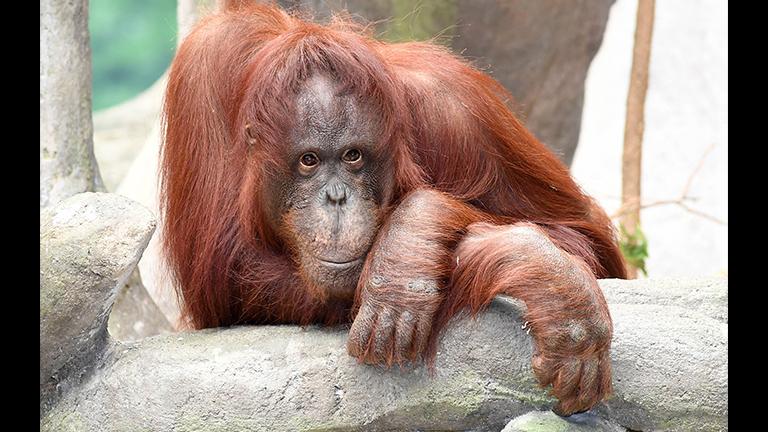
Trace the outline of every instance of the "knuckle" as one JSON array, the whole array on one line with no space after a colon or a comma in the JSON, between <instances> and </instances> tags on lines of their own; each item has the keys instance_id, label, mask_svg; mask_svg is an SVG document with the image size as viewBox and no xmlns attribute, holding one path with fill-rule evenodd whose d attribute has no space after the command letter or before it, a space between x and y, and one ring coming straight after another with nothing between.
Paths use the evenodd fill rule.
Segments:
<instances>
[{"instance_id":1,"label":"knuckle","mask_svg":"<svg viewBox=\"0 0 768 432\"><path fill-rule=\"evenodd\" d=\"M389 279L382 275L375 274L368 280L366 285L371 288L377 288L382 287L386 285L390 282Z\"/></svg>"},{"instance_id":2,"label":"knuckle","mask_svg":"<svg viewBox=\"0 0 768 432\"><path fill-rule=\"evenodd\" d=\"M587 340L588 336L588 331L582 323L576 320L570 320L566 326L565 331L569 336L571 341L577 344L582 343Z\"/></svg>"},{"instance_id":3,"label":"knuckle","mask_svg":"<svg viewBox=\"0 0 768 432\"><path fill-rule=\"evenodd\" d=\"M415 318L414 314L410 311L406 310L401 313L400 318L400 323L403 325L412 326Z\"/></svg>"},{"instance_id":4,"label":"knuckle","mask_svg":"<svg viewBox=\"0 0 768 432\"><path fill-rule=\"evenodd\" d=\"M597 319L590 328L592 337L599 343L603 344L610 341L612 337L612 325L610 320L602 319Z\"/></svg>"},{"instance_id":5,"label":"knuckle","mask_svg":"<svg viewBox=\"0 0 768 432\"><path fill-rule=\"evenodd\" d=\"M434 295L439 293L440 287L436 280L429 279L415 279L408 282L406 286L407 290L411 292L419 294Z\"/></svg>"}]
</instances>

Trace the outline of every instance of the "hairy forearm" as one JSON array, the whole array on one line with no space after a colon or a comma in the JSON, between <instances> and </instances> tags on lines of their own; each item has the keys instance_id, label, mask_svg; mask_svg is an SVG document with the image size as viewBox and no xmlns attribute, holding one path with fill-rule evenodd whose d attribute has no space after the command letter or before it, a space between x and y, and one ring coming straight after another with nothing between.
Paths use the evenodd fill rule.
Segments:
<instances>
[{"instance_id":1,"label":"hairy forearm","mask_svg":"<svg viewBox=\"0 0 768 432\"><path fill-rule=\"evenodd\" d=\"M554 243L545 230L531 223L519 223L514 225L498 226L487 224L474 224L456 249L455 254L458 263L452 279L454 289L466 291L467 297L476 299L484 304L497 294L506 294L525 300L531 313L540 310L544 314L555 311L562 315L565 306L577 306L573 313L580 311L588 313L606 305L592 273L582 257L567 252Z\"/></svg>"},{"instance_id":2,"label":"hairy forearm","mask_svg":"<svg viewBox=\"0 0 768 432\"><path fill-rule=\"evenodd\" d=\"M476 312L489 303L494 296L500 294L511 295L525 302L528 309L525 326L533 332L536 350L532 365L542 385L552 384L554 394L562 401L558 408L561 413L570 413L588 408L611 391L609 354L612 326L607 305L590 268L581 257L569 253L557 246L544 230L528 222L505 226L476 224L469 227L468 234L455 251L460 263L454 273L451 283L451 294L447 298L438 321L441 325L448 317L467 307Z\"/></svg>"},{"instance_id":3,"label":"hairy forearm","mask_svg":"<svg viewBox=\"0 0 768 432\"><path fill-rule=\"evenodd\" d=\"M380 291L386 287L403 287L407 292L398 292L397 295L407 295L409 291L417 292L442 291L448 277L453 270L453 250L463 236L466 226L485 217L479 211L440 192L426 189L421 189L409 194L392 214L381 230L372 250L361 280L369 283L360 285L359 289Z\"/></svg>"}]
</instances>

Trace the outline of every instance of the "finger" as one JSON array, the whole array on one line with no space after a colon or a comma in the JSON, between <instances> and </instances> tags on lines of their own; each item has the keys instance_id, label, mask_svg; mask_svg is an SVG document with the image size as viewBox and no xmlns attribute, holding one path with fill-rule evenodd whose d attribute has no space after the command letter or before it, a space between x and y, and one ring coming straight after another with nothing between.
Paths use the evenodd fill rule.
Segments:
<instances>
[{"instance_id":1,"label":"finger","mask_svg":"<svg viewBox=\"0 0 768 432\"><path fill-rule=\"evenodd\" d=\"M556 372L555 362L546 358L542 355L534 355L532 358L532 368L541 386L544 387L552 383Z\"/></svg>"},{"instance_id":2,"label":"finger","mask_svg":"<svg viewBox=\"0 0 768 432\"><path fill-rule=\"evenodd\" d=\"M560 416L564 417L568 417L572 415L586 411L586 410L579 407L577 398L572 398L564 401L559 401L552 409L553 412Z\"/></svg>"},{"instance_id":3,"label":"finger","mask_svg":"<svg viewBox=\"0 0 768 432\"><path fill-rule=\"evenodd\" d=\"M397 322L395 331L394 354L394 361L401 365L409 356L409 351L412 343L414 328L415 316L409 311L405 311L400 316Z\"/></svg>"},{"instance_id":4,"label":"finger","mask_svg":"<svg viewBox=\"0 0 768 432\"><path fill-rule=\"evenodd\" d=\"M362 360L366 350L373 329L376 321L375 311L370 305L364 303L355 318L349 332L347 343L347 347L348 353L352 356Z\"/></svg>"},{"instance_id":5,"label":"finger","mask_svg":"<svg viewBox=\"0 0 768 432\"><path fill-rule=\"evenodd\" d=\"M412 340L411 351L409 356L412 361L416 361L421 354L423 354L426 349L431 327L431 320L422 318L420 319L416 318L416 323L414 327L414 332Z\"/></svg>"},{"instance_id":6,"label":"finger","mask_svg":"<svg viewBox=\"0 0 768 432\"><path fill-rule=\"evenodd\" d=\"M600 401L604 399L612 393L611 368L611 363L609 353L606 349L601 355L598 366L598 380L600 389L599 390L598 397Z\"/></svg>"},{"instance_id":7,"label":"finger","mask_svg":"<svg viewBox=\"0 0 768 432\"><path fill-rule=\"evenodd\" d=\"M574 399L573 393L576 390L580 380L581 362L574 358L570 358L563 361L558 371L553 384L553 392L557 398L563 401L569 399Z\"/></svg>"},{"instance_id":8,"label":"finger","mask_svg":"<svg viewBox=\"0 0 768 432\"><path fill-rule=\"evenodd\" d=\"M396 315L393 309L385 308L379 312L376 327L373 332L373 340L372 351L369 359L374 363L391 365L392 358L391 353L392 339L395 326L395 321Z\"/></svg>"},{"instance_id":9,"label":"finger","mask_svg":"<svg viewBox=\"0 0 768 432\"><path fill-rule=\"evenodd\" d=\"M578 393L578 401L580 409L588 409L595 405L598 401L600 386L598 379L598 370L599 362L597 357L591 357L582 363L581 375Z\"/></svg>"}]
</instances>

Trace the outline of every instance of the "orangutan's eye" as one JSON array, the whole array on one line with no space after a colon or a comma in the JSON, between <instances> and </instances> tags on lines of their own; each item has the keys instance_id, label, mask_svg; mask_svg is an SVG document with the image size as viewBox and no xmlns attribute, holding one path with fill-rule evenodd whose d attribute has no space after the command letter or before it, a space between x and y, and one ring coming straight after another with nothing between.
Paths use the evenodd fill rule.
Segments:
<instances>
[{"instance_id":1,"label":"orangutan's eye","mask_svg":"<svg viewBox=\"0 0 768 432\"><path fill-rule=\"evenodd\" d=\"M303 166L308 167L312 167L318 164L319 160L319 159L315 153L310 152L302 155L300 159L300 162Z\"/></svg>"},{"instance_id":2,"label":"orangutan's eye","mask_svg":"<svg viewBox=\"0 0 768 432\"><path fill-rule=\"evenodd\" d=\"M357 149L349 149L343 154L342 158L345 162L352 163L356 162L360 160L362 156L361 152Z\"/></svg>"}]
</instances>

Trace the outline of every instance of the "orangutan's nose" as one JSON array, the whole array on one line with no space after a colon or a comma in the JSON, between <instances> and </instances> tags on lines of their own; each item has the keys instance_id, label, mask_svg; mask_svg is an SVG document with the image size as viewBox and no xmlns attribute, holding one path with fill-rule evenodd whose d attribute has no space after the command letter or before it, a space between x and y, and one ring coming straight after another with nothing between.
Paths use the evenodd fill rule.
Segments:
<instances>
[{"instance_id":1,"label":"orangutan's nose","mask_svg":"<svg viewBox=\"0 0 768 432\"><path fill-rule=\"evenodd\" d=\"M345 204L347 200L347 187L341 183L331 183L326 188L326 202L335 205L341 206Z\"/></svg>"}]
</instances>

